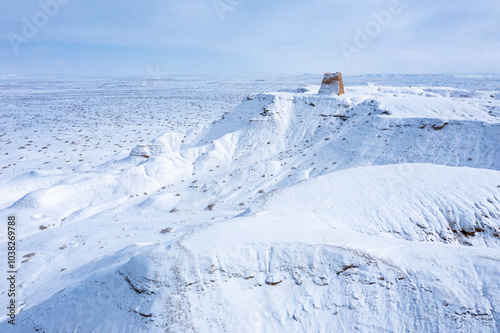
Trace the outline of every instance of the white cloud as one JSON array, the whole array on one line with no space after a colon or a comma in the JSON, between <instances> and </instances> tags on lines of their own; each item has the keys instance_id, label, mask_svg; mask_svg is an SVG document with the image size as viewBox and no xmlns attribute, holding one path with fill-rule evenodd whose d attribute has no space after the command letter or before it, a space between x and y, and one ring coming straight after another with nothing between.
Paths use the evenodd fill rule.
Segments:
<instances>
[{"instance_id":1,"label":"white cloud","mask_svg":"<svg viewBox=\"0 0 500 333\"><path fill-rule=\"evenodd\" d=\"M115 73L137 71L148 65L159 65L163 68L170 67L169 72L253 72L294 73L339 70L352 73L369 72L395 73L412 71L419 72L499 72L494 66L499 56L500 23L496 16L500 8L500 3L492 1L420 1L400 0L405 11L391 17L390 24L383 26L349 63L340 50L340 43L353 43L357 27L362 31L374 20L373 11L387 10L390 0L364 1L313 0L303 1L225 0L233 9L225 13L222 21L210 0L159 1L110 0L106 1L70 1L25 45L20 45L18 54L13 53L6 34L12 32L20 34L24 17L31 18L40 8L36 2L24 1L4 2L0 5L1 33L0 73L16 71L29 73L58 71L62 62L70 72L73 67L90 73L111 70ZM99 64L93 59L101 59Z\"/></svg>"}]
</instances>

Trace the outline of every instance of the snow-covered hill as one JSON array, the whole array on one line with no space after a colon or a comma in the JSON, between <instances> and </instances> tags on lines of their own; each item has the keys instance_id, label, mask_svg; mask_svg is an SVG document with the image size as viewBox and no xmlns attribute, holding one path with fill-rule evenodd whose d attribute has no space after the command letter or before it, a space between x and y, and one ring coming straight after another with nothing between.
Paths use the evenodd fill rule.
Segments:
<instances>
[{"instance_id":1,"label":"snow-covered hill","mask_svg":"<svg viewBox=\"0 0 500 333\"><path fill-rule=\"evenodd\" d=\"M217 121L178 133L167 133L146 144L139 144L126 158L112 159L83 172L48 170L27 172L2 184L2 217L15 212L22 223L21 256L27 255L18 270L22 280L22 311L18 317L21 330L55 332L79 331L114 332L165 331L290 332L331 331L410 332L421 331L498 332L500 324L500 285L496 282L500 273L500 93L441 88L369 86L348 87L344 96L318 96L319 86L251 95ZM3 321L1 331L11 328Z\"/></svg>"}]
</instances>

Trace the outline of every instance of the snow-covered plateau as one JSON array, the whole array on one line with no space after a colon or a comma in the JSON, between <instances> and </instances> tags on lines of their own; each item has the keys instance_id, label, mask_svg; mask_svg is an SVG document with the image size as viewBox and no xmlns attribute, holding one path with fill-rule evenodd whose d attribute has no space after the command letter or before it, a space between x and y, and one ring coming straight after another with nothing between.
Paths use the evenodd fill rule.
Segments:
<instances>
[{"instance_id":1,"label":"snow-covered plateau","mask_svg":"<svg viewBox=\"0 0 500 333\"><path fill-rule=\"evenodd\" d=\"M0 315L0 332L500 332L500 76L369 76L345 77L346 95L318 95L320 76L306 75L268 79L184 78L173 80L92 79L0 79L1 148L0 219L15 214L18 222L18 309L15 328L9 324L5 310ZM1 259L7 257L7 236L3 229L0 240ZM2 278L1 299L7 305L7 281Z\"/></svg>"}]
</instances>

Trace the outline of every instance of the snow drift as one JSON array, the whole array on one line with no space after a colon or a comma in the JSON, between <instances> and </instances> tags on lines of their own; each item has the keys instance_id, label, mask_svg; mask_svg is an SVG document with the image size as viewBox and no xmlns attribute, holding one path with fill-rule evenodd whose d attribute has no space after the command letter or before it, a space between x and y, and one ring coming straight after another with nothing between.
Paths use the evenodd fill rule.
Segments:
<instances>
[{"instance_id":1,"label":"snow drift","mask_svg":"<svg viewBox=\"0 0 500 333\"><path fill-rule=\"evenodd\" d=\"M19 267L21 274L34 280L23 286L23 308L18 320L22 329L56 332L77 331L128 332L149 331L285 331L464 331L496 332L500 321L500 287L495 279L500 273L500 156L498 141L500 134L499 102L487 94L467 92L463 97L446 88L351 87L343 96L320 96L316 86L297 91L249 95L242 104L209 126L201 126L182 133L167 133L148 145L140 145L125 159L106 162L89 173L68 175L52 173L21 176L2 213L18 212L26 235L33 235L24 242L33 248L51 238L55 244ZM10 329L5 323L0 324L2 331ZM42 223L49 230L39 230Z\"/></svg>"}]
</instances>

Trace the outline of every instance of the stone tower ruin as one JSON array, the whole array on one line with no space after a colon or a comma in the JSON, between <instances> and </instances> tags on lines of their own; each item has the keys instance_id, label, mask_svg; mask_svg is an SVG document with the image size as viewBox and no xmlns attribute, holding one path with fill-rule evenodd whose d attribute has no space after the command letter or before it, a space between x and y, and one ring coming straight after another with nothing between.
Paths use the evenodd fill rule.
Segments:
<instances>
[{"instance_id":1,"label":"stone tower ruin","mask_svg":"<svg viewBox=\"0 0 500 333\"><path fill-rule=\"evenodd\" d=\"M340 72L335 72L337 73L325 73L324 76L321 87L318 93L321 94L330 95L334 94L339 95L339 96L345 94L344 87L342 76Z\"/></svg>"}]
</instances>

